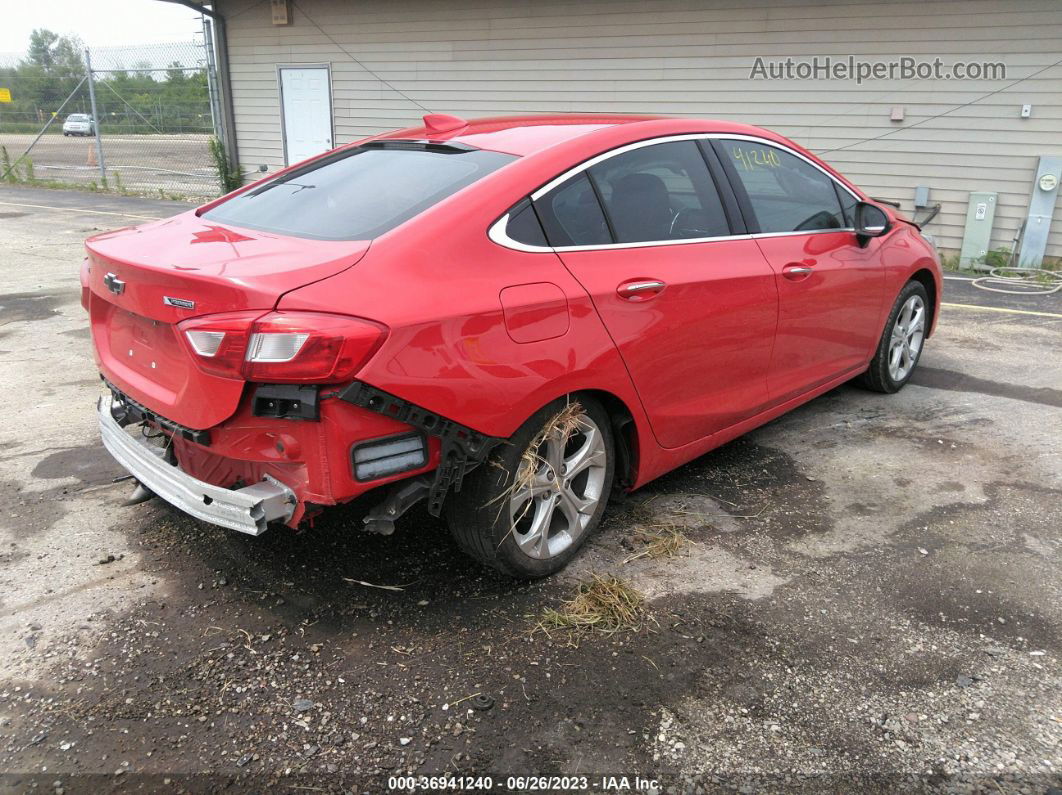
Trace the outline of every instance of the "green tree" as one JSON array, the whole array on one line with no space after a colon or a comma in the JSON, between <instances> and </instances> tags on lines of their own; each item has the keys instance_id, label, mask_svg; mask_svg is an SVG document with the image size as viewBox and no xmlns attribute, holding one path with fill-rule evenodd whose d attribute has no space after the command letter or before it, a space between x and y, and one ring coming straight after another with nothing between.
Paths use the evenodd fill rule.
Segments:
<instances>
[{"instance_id":1,"label":"green tree","mask_svg":"<svg viewBox=\"0 0 1062 795\"><path fill-rule=\"evenodd\" d=\"M30 36L27 59L27 63L37 66L44 70L50 69L54 62L56 46L60 38L58 34L46 29L34 29Z\"/></svg>"},{"instance_id":2,"label":"green tree","mask_svg":"<svg viewBox=\"0 0 1062 795\"><path fill-rule=\"evenodd\" d=\"M138 59L129 71L117 70L95 73L97 107L103 132L156 133L210 133L212 128L205 70L197 65L188 69L176 60L162 68L148 60ZM13 67L0 67L0 85L11 89L13 102L0 107L0 131L33 132L54 113L84 77L83 44L77 37L59 35L47 29L37 29L31 34L26 57ZM87 87L83 86L64 109L64 114L89 112Z\"/></svg>"},{"instance_id":3,"label":"green tree","mask_svg":"<svg viewBox=\"0 0 1062 795\"><path fill-rule=\"evenodd\" d=\"M71 36L62 36L46 29L36 29L31 33L27 56L16 68L13 75L7 79L17 87L19 97L15 111L21 111L29 117L45 118L58 107L74 89L85 74L83 59L83 44L79 38Z\"/></svg>"}]
</instances>

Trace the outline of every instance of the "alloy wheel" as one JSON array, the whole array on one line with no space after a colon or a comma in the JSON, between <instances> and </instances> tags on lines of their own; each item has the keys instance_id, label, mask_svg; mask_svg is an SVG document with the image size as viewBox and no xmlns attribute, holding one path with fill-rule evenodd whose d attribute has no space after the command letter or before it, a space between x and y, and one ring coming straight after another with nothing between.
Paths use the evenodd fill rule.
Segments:
<instances>
[{"instance_id":1,"label":"alloy wheel","mask_svg":"<svg viewBox=\"0 0 1062 795\"><path fill-rule=\"evenodd\" d=\"M916 363L922 347L925 331L925 303L919 295L912 295L903 305L893 326L890 342L888 365L890 377L896 382L901 382L908 376Z\"/></svg>"},{"instance_id":2,"label":"alloy wheel","mask_svg":"<svg viewBox=\"0 0 1062 795\"><path fill-rule=\"evenodd\" d=\"M521 550L531 558L548 559L561 554L583 535L603 497L603 489L606 475L607 453L604 435L593 419L587 413L580 413L569 423L549 429L543 438L533 441L534 448L524 455L523 469L508 502L513 536Z\"/></svg>"}]
</instances>

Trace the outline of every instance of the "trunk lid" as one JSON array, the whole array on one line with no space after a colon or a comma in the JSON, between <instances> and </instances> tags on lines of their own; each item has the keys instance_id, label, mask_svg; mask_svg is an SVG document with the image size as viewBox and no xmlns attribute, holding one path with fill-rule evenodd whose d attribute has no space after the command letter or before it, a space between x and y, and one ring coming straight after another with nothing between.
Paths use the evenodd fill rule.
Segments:
<instances>
[{"instance_id":1,"label":"trunk lid","mask_svg":"<svg viewBox=\"0 0 1062 795\"><path fill-rule=\"evenodd\" d=\"M368 249L368 241L327 241L303 239L231 227L202 220L191 211L169 219L95 236L86 241L90 267L88 278L90 320L96 359L105 378L142 405L177 423L195 429L207 429L234 414L243 391L244 381L208 375L197 367L180 338L176 323L191 317L245 310L270 311L284 293L334 275L354 265Z\"/></svg>"}]
</instances>

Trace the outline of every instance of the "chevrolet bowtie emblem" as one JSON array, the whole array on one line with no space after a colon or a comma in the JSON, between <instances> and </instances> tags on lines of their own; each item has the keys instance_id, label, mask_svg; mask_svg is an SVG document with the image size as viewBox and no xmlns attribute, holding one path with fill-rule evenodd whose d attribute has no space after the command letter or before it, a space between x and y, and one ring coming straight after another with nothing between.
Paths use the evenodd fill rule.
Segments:
<instances>
[{"instance_id":1,"label":"chevrolet bowtie emblem","mask_svg":"<svg viewBox=\"0 0 1062 795\"><path fill-rule=\"evenodd\" d=\"M104 285L113 293L116 295L121 295L125 288L126 283L117 277L115 273L110 272L105 275L103 281Z\"/></svg>"}]
</instances>

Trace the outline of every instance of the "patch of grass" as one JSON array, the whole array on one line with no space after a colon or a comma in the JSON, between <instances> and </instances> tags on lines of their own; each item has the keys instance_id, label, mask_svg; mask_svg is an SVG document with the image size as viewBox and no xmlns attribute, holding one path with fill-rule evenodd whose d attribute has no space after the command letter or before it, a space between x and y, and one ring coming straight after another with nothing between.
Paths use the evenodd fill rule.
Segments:
<instances>
[{"instance_id":1,"label":"patch of grass","mask_svg":"<svg viewBox=\"0 0 1062 795\"><path fill-rule=\"evenodd\" d=\"M14 171L8 150L6 146L0 145L0 174L6 182L18 182L18 177Z\"/></svg>"},{"instance_id":2,"label":"patch of grass","mask_svg":"<svg viewBox=\"0 0 1062 795\"><path fill-rule=\"evenodd\" d=\"M942 269L946 271L960 271L960 256L958 252L956 252L949 254L942 254L940 258Z\"/></svg>"},{"instance_id":3,"label":"patch of grass","mask_svg":"<svg viewBox=\"0 0 1062 795\"><path fill-rule=\"evenodd\" d=\"M135 189L127 188L123 184L116 188L91 180L87 182L71 182L50 178L41 178L31 175L31 179L24 179L17 167L6 180L8 183L30 186L36 188L44 188L62 190L72 190L95 193L107 193L131 197L154 197L155 191L148 189ZM160 188L156 190L159 198L190 203L202 203L210 200L209 197L190 196L185 194L174 192L168 192ZM0 150L0 177L5 172L2 165L3 153Z\"/></svg>"},{"instance_id":4,"label":"patch of grass","mask_svg":"<svg viewBox=\"0 0 1062 795\"><path fill-rule=\"evenodd\" d=\"M159 198L165 200L201 203L210 199L191 197L184 194L164 190L162 187L157 189ZM142 195L147 196L150 192L145 192L137 195ZM125 195L134 195L132 192Z\"/></svg>"},{"instance_id":5,"label":"patch of grass","mask_svg":"<svg viewBox=\"0 0 1062 795\"><path fill-rule=\"evenodd\" d=\"M209 149L218 177L220 187L223 194L228 193L242 186L243 180L238 164L232 163L223 143L216 137L212 137L209 141Z\"/></svg>"},{"instance_id":6,"label":"patch of grass","mask_svg":"<svg viewBox=\"0 0 1062 795\"><path fill-rule=\"evenodd\" d=\"M1045 268L999 268L995 274L998 278L1019 281L1023 283L1035 285L1052 285L1062 281L1062 273Z\"/></svg>"},{"instance_id":7,"label":"patch of grass","mask_svg":"<svg viewBox=\"0 0 1062 795\"><path fill-rule=\"evenodd\" d=\"M685 551L690 541L680 526L671 523L662 525L654 525L636 530L633 540L636 545L642 545L639 550L625 559L624 564L640 558L646 557L653 560L676 557Z\"/></svg>"},{"instance_id":8,"label":"patch of grass","mask_svg":"<svg viewBox=\"0 0 1062 795\"><path fill-rule=\"evenodd\" d=\"M573 598L565 601L559 609L549 608L545 609L533 631L541 631L552 638L552 632L568 631L570 641L572 633L583 631L596 631L610 634L622 631L638 631L648 617L643 594L615 576L592 574L590 580L579 585Z\"/></svg>"},{"instance_id":9,"label":"patch of grass","mask_svg":"<svg viewBox=\"0 0 1062 795\"><path fill-rule=\"evenodd\" d=\"M1004 247L1000 247L989 251L980 259L984 264L991 268L1000 268L1009 266L1012 254L1011 249Z\"/></svg>"}]
</instances>

